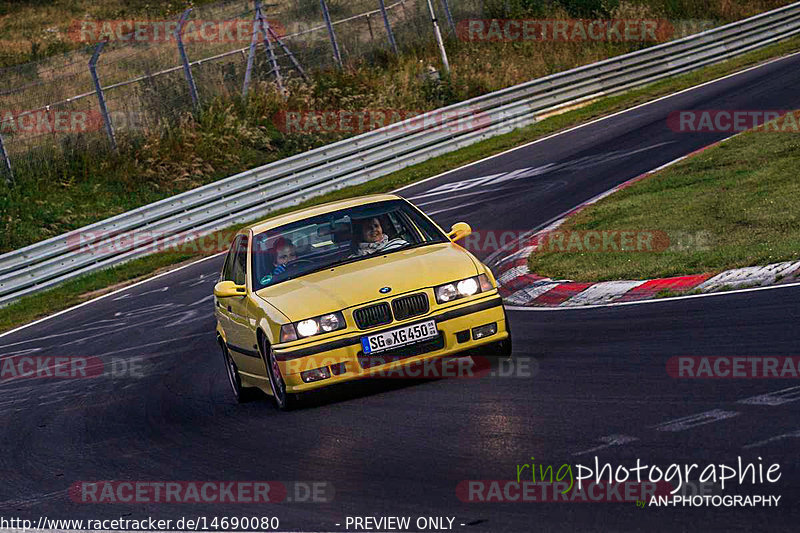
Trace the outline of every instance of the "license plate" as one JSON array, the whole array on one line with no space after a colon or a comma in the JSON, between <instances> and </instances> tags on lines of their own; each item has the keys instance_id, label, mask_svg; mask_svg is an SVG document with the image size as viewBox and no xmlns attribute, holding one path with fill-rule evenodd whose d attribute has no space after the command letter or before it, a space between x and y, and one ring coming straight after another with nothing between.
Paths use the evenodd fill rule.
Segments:
<instances>
[{"instance_id":1,"label":"license plate","mask_svg":"<svg viewBox=\"0 0 800 533\"><path fill-rule=\"evenodd\" d=\"M410 325L377 334L361 337L362 345L364 354L373 354L418 342L424 340L436 337L438 333L435 320Z\"/></svg>"}]
</instances>

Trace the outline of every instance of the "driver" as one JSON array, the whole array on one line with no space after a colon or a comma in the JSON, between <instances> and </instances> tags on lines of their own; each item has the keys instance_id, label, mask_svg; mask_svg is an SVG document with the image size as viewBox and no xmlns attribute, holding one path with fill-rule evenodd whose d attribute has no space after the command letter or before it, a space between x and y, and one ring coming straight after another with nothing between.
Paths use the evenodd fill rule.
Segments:
<instances>
[{"instance_id":1,"label":"driver","mask_svg":"<svg viewBox=\"0 0 800 533\"><path fill-rule=\"evenodd\" d=\"M367 256L378 252L384 252L392 250L408 245L408 242L401 238L397 237L390 240L383 231L380 220L375 217L361 221L360 230L361 241L358 244L353 257Z\"/></svg>"},{"instance_id":2,"label":"driver","mask_svg":"<svg viewBox=\"0 0 800 533\"><path fill-rule=\"evenodd\" d=\"M272 274L274 276L285 272L288 264L297 260L296 248L292 241L283 237L279 237L275 242L272 248L272 255L275 259L275 263Z\"/></svg>"}]
</instances>

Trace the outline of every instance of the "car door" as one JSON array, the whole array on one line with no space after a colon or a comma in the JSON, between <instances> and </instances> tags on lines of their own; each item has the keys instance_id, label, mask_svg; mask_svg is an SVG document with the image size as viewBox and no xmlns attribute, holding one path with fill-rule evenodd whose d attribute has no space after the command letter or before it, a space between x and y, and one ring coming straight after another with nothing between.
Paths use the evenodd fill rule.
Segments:
<instances>
[{"instance_id":1,"label":"car door","mask_svg":"<svg viewBox=\"0 0 800 533\"><path fill-rule=\"evenodd\" d=\"M230 314L228 308L230 304L230 298L219 298L215 296L215 312L220 328L224 332L225 340L229 339L232 334L231 328ZM233 261L239 242L239 238L235 238L231 245L218 281L233 281Z\"/></svg>"},{"instance_id":2,"label":"car door","mask_svg":"<svg viewBox=\"0 0 800 533\"><path fill-rule=\"evenodd\" d=\"M265 373L264 363L258 351L255 331L256 327L255 306L251 305L250 298L246 296L228 298L226 309L231 329L225 333L229 335L228 343L230 351L240 371L253 375L263 377ZM248 251L250 240L247 235L240 235L237 239L237 245L235 253L232 259L231 280L237 285L248 285L249 268Z\"/></svg>"}]
</instances>

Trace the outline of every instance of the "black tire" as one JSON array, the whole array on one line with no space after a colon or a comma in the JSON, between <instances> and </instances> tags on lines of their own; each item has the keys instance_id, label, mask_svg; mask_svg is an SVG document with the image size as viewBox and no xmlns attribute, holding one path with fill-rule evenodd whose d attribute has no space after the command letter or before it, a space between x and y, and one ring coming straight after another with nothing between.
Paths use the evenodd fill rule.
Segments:
<instances>
[{"instance_id":1,"label":"black tire","mask_svg":"<svg viewBox=\"0 0 800 533\"><path fill-rule=\"evenodd\" d=\"M512 335L511 324L508 318L507 312L504 307L504 314L506 331L508 332L508 338L504 340L499 343L499 352L502 357L508 358L512 358L513 351L512 340Z\"/></svg>"},{"instance_id":2,"label":"black tire","mask_svg":"<svg viewBox=\"0 0 800 533\"><path fill-rule=\"evenodd\" d=\"M252 400L256 394L256 389L242 386L241 378L239 374L238 369L227 348L221 340L219 343L221 348L226 369L226 374L235 399L239 403L244 403Z\"/></svg>"},{"instance_id":3,"label":"black tire","mask_svg":"<svg viewBox=\"0 0 800 533\"><path fill-rule=\"evenodd\" d=\"M299 402L299 395L295 394L291 394L286 391L286 386L277 363L274 352L266 339L262 337L260 341L261 354L265 364L267 374L271 388L274 401L277 407L283 411L289 411L295 408Z\"/></svg>"}]
</instances>

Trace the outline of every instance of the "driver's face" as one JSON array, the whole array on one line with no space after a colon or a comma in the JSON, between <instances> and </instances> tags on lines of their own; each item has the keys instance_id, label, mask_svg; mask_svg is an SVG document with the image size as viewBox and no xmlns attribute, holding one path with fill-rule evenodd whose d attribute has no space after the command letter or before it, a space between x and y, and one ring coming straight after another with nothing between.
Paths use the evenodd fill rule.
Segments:
<instances>
[{"instance_id":1,"label":"driver's face","mask_svg":"<svg viewBox=\"0 0 800 533\"><path fill-rule=\"evenodd\" d=\"M383 235L382 228L380 222L377 218L373 218L365 223L363 227L363 240L366 242L373 243L378 242L382 239Z\"/></svg>"},{"instance_id":2,"label":"driver's face","mask_svg":"<svg viewBox=\"0 0 800 533\"><path fill-rule=\"evenodd\" d=\"M279 265L285 265L296 260L297 259L295 247L293 246L286 246L278 249L277 253L276 264Z\"/></svg>"}]
</instances>

